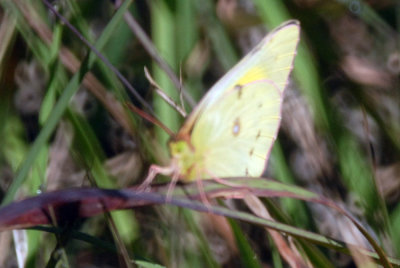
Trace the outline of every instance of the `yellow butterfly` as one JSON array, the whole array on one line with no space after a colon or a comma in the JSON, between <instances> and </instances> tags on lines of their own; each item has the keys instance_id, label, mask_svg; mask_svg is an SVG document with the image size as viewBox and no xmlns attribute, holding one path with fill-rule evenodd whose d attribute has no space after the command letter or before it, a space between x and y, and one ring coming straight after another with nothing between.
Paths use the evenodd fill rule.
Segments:
<instances>
[{"instance_id":1,"label":"yellow butterfly","mask_svg":"<svg viewBox=\"0 0 400 268\"><path fill-rule=\"evenodd\" d=\"M157 174L172 175L172 185L179 179L186 182L202 179L245 176L256 177L261 176L265 168L273 143L276 138L280 123L281 108L284 90L288 81L288 77L293 67L293 63L299 38L300 27L298 22L292 20L283 24L270 33L247 55L212 87L190 114L177 134L170 140L169 145L171 156L171 165L167 167L152 166L148 176L142 185L147 186Z\"/></svg>"}]
</instances>

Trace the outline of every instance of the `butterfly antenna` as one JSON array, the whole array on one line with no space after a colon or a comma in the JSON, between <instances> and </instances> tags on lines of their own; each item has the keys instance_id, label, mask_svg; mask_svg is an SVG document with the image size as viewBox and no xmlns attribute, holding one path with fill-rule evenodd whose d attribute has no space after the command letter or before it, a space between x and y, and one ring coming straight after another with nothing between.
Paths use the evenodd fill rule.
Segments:
<instances>
[{"instance_id":1,"label":"butterfly antenna","mask_svg":"<svg viewBox=\"0 0 400 268\"><path fill-rule=\"evenodd\" d=\"M186 112L185 106L183 98L183 89L182 72L182 66L180 63L180 85L179 90L180 102L182 110Z\"/></svg>"},{"instance_id":2,"label":"butterfly antenna","mask_svg":"<svg viewBox=\"0 0 400 268\"><path fill-rule=\"evenodd\" d=\"M176 134L156 118L147 113L130 103L126 103L127 107L133 112L137 114L143 118L156 125L160 127L171 137L172 137Z\"/></svg>"},{"instance_id":3,"label":"butterfly antenna","mask_svg":"<svg viewBox=\"0 0 400 268\"><path fill-rule=\"evenodd\" d=\"M177 105L173 99L168 96L154 80L151 76L147 68L145 67L144 66L144 70L146 78L147 78L151 85L155 87L155 92L163 99L173 108L178 112L185 118L187 115L187 114L184 109Z\"/></svg>"}]
</instances>

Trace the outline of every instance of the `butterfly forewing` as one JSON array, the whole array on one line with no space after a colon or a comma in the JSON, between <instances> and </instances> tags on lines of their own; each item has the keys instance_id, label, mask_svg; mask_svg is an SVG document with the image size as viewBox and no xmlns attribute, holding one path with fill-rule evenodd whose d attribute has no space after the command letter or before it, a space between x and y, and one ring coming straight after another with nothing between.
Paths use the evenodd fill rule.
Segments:
<instances>
[{"instance_id":1,"label":"butterfly forewing","mask_svg":"<svg viewBox=\"0 0 400 268\"><path fill-rule=\"evenodd\" d=\"M254 81L266 79L273 81L282 93L287 83L289 74L292 69L294 56L295 56L297 44L299 40L299 34L300 28L298 22L293 20L283 24L270 33L250 52L223 77L212 87L192 112L189 116L177 135L187 135L191 130L197 119L201 113L208 112L208 107L219 101L220 98L230 89L237 85L244 85Z\"/></svg>"},{"instance_id":2,"label":"butterfly forewing","mask_svg":"<svg viewBox=\"0 0 400 268\"><path fill-rule=\"evenodd\" d=\"M268 35L245 57L213 86L192 112L187 119L175 138L170 144L171 154L178 168L181 179L186 181L199 179L245 176L260 176L264 169L279 127L282 97L293 63L299 38L300 27L297 21L289 21L276 29Z\"/></svg>"}]
</instances>

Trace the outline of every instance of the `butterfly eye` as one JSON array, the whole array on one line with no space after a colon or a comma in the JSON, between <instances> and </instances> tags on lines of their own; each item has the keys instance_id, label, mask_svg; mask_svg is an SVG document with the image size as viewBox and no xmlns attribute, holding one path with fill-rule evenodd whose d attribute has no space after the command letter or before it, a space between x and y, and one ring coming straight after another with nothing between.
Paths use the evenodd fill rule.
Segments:
<instances>
[{"instance_id":1,"label":"butterfly eye","mask_svg":"<svg viewBox=\"0 0 400 268\"><path fill-rule=\"evenodd\" d=\"M183 141L180 141L176 142L171 142L170 145L170 150L172 155L176 154L180 154L185 151L186 148L187 150L187 144Z\"/></svg>"}]
</instances>

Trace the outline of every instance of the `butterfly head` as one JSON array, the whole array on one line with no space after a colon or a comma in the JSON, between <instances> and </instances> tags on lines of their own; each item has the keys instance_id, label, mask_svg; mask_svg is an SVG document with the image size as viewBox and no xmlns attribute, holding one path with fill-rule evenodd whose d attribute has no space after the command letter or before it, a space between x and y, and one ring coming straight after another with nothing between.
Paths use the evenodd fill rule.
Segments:
<instances>
[{"instance_id":1,"label":"butterfly head","mask_svg":"<svg viewBox=\"0 0 400 268\"><path fill-rule=\"evenodd\" d=\"M179 170L180 179L183 181L190 181L196 178L198 171L195 170L198 168L199 157L195 149L189 140L183 139L178 139L174 138L169 141L169 145L170 153Z\"/></svg>"}]
</instances>

